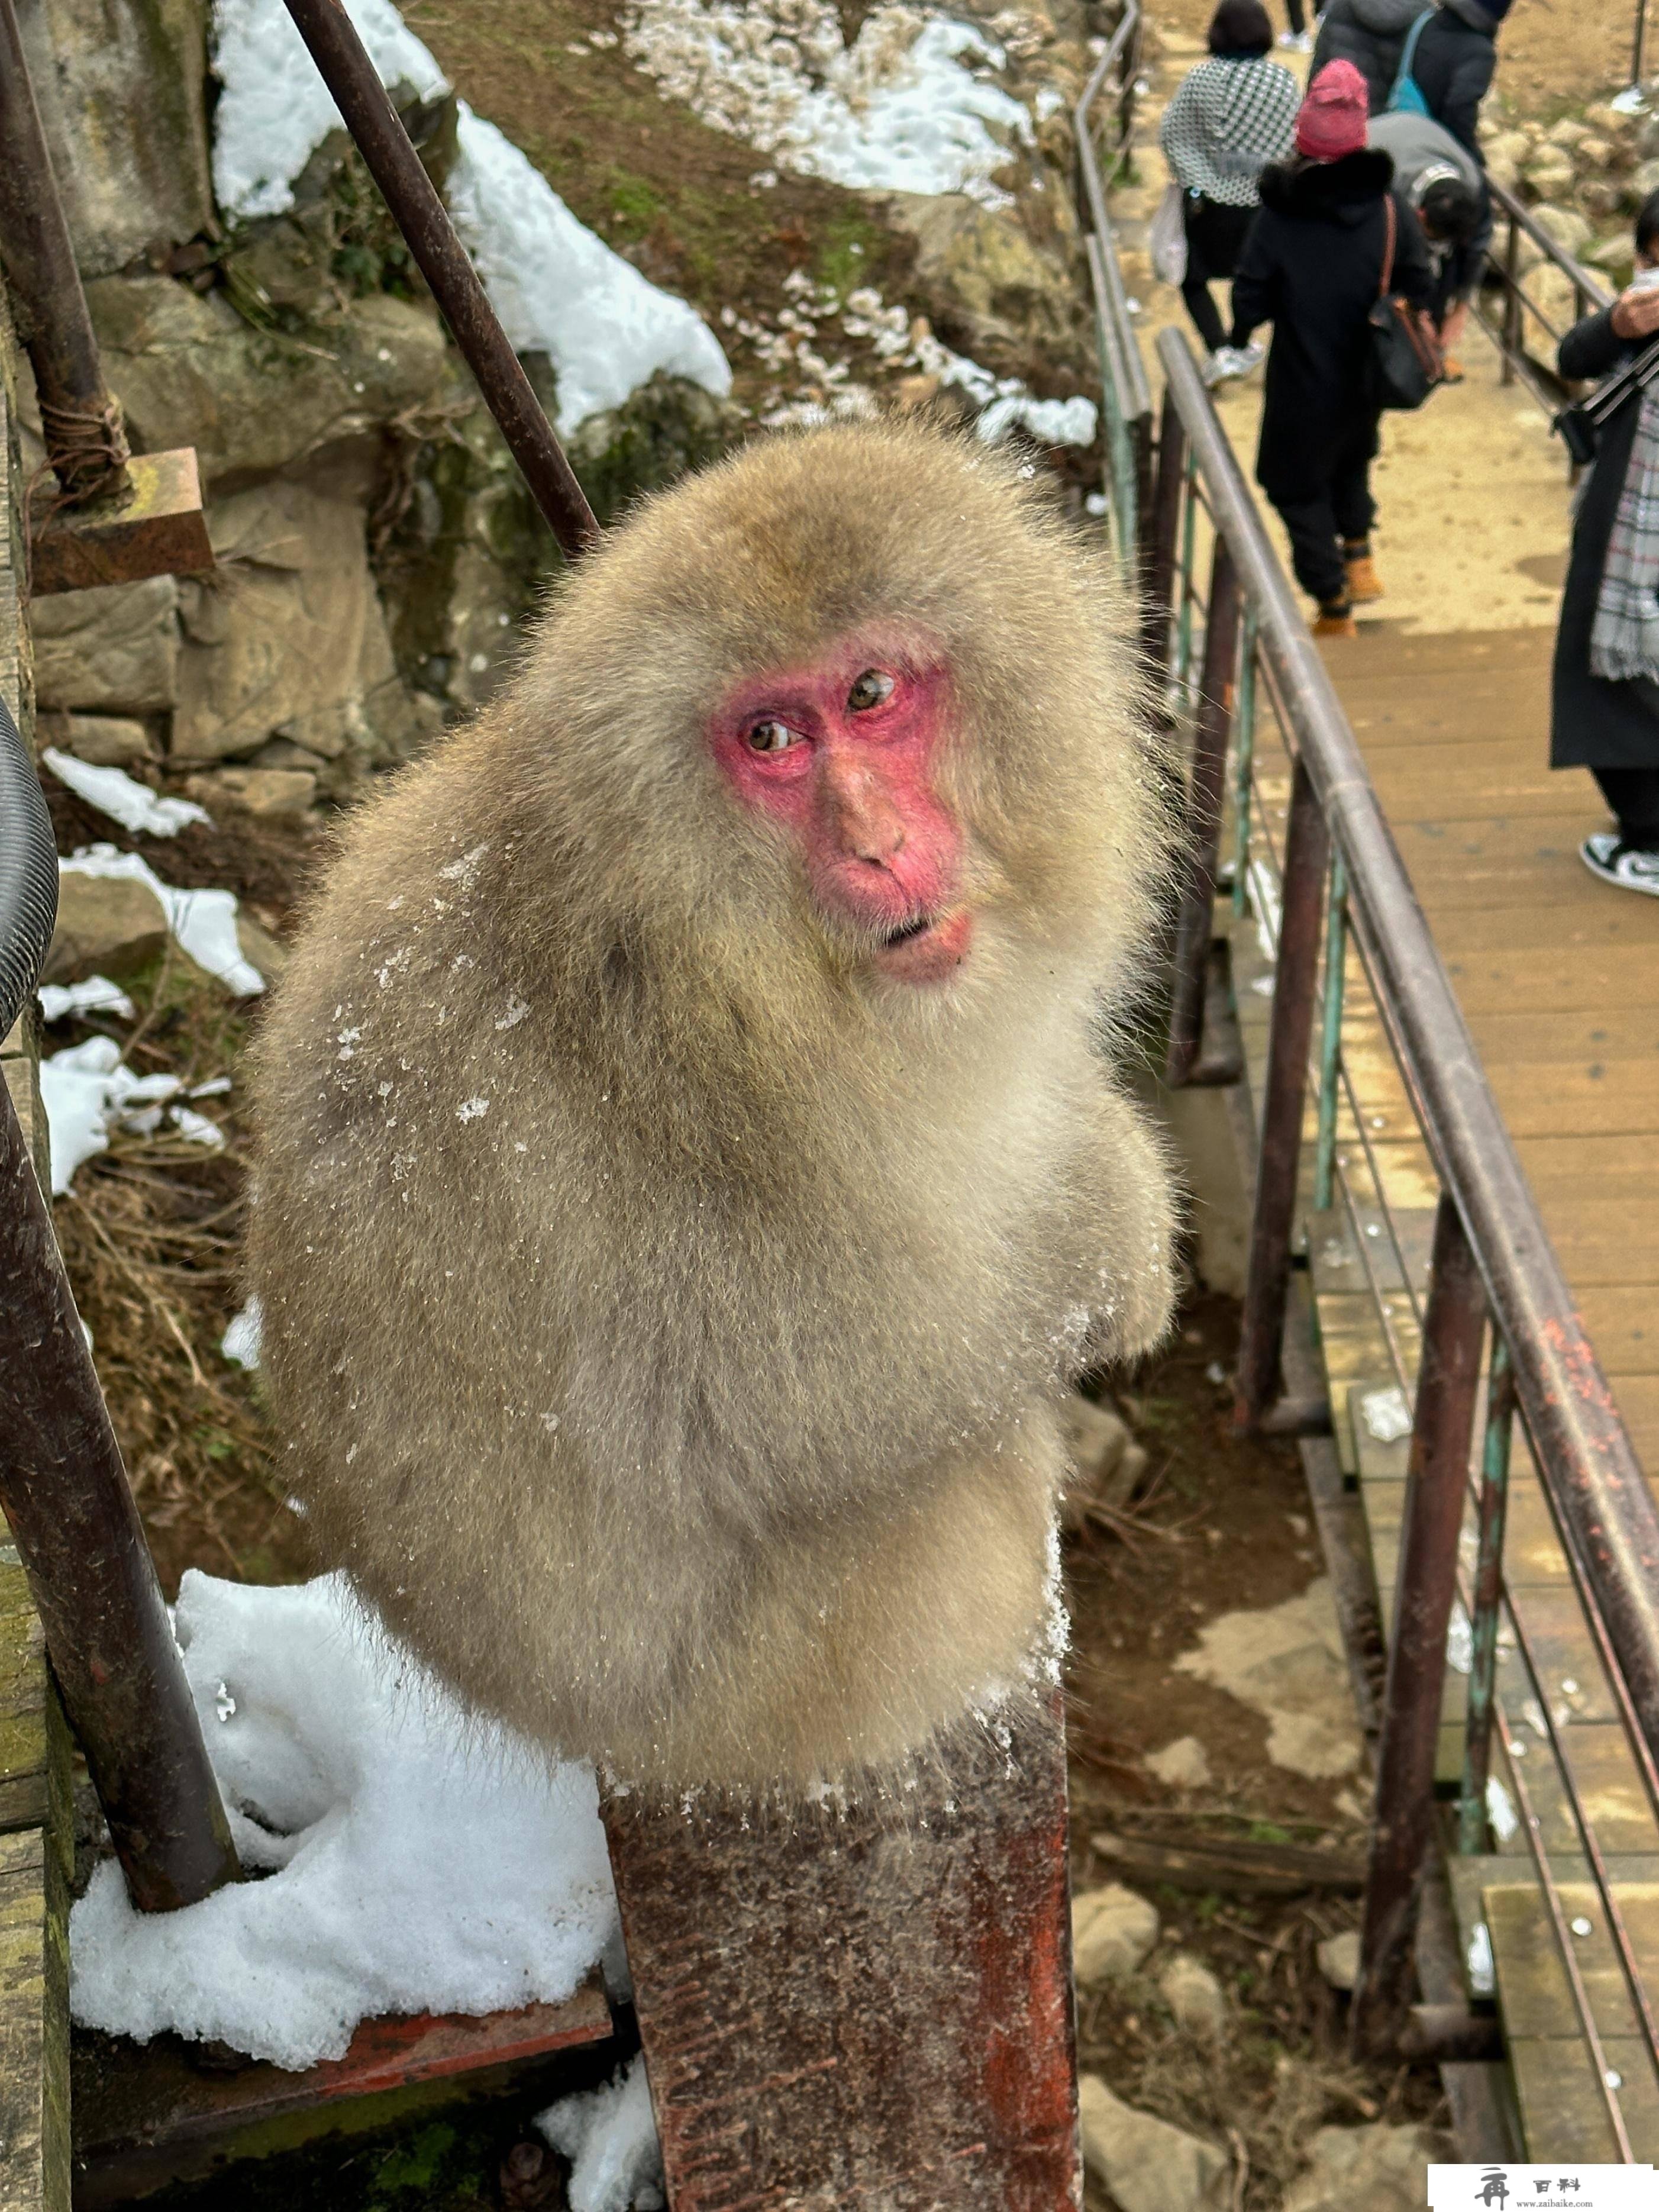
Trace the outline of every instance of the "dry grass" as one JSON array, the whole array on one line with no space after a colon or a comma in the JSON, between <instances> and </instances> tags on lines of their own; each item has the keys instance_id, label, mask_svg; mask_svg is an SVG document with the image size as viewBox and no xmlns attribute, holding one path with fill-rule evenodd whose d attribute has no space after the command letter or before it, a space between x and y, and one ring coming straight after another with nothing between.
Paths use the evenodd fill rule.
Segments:
<instances>
[{"instance_id":1,"label":"dry grass","mask_svg":"<svg viewBox=\"0 0 1659 2212\"><path fill-rule=\"evenodd\" d=\"M53 1212L60 1244L164 1586L171 1595L185 1565L252 1581L291 1579L307 1569L303 1528L282 1500L256 1378L224 1360L218 1344L240 1301L239 1252L246 1185L247 1133L236 1077L248 1021L238 1005L182 962L164 960L134 988L137 1021L76 1024L73 1042L98 1030L114 1036L137 1073L175 1073L186 1088L229 1074L231 1092L195 1103L221 1126L227 1141L218 1152L185 1139L164 1121L153 1135L115 1133L109 1149L83 1164ZM70 1040L68 1028L53 1033L52 1048Z\"/></svg>"}]
</instances>

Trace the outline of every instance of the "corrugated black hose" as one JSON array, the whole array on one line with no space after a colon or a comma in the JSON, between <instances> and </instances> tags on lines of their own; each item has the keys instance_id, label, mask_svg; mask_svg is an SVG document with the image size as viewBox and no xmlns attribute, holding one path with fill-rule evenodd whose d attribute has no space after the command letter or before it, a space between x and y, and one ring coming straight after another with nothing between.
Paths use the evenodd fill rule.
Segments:
<instances>
[{"instance_id":1,"label":"corrugated black hose","mask_svg":"<svg viewBox=\"0 0 1659 2212\"><path fill-rule=\"evenodd\" d=\"M8 1033L33 990L52 937L58 896L58 868L52 825L34 763L3 698L0 700L0 1038Z\"/></svg>"}]
</instances>

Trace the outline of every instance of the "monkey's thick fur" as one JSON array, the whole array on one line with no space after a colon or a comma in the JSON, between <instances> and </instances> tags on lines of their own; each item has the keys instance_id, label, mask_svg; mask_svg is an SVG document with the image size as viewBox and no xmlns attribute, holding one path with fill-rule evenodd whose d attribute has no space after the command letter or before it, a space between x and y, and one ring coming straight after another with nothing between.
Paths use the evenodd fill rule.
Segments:
<instances>
[{"instance_id":1,"label":"monkey's thick fur","mask_svg":"<svg viewBox=\"0 0 1659 2212\"><path fill-rule=\"evenodd\" d=\"M356 814L265 1021L257 1074L262 1146L249 1257L286 1480L306 1502L317 1541L393 1631L476 1706L643 1784L785 1785L901 1761L969 1707L1024 1676L1049 1607L1061 1391L1088 1364L1140 1353L1164 1330L1170 1304L1171 1187L1159 1146L1110 1066L1113 1012L1135 981L1170 836L1110 584L1006 460L942 435L895 426L839 428L763 442L647 504L559 586L517 679L483 714ZM809 661L850 632L941 650L952 704L938 784L963 828L976 939L959 977L935 990L872 979L868 949L824 921L787 838L739 805L708 752L706 719L737 678Z\"/></svg>"}]
</instances>

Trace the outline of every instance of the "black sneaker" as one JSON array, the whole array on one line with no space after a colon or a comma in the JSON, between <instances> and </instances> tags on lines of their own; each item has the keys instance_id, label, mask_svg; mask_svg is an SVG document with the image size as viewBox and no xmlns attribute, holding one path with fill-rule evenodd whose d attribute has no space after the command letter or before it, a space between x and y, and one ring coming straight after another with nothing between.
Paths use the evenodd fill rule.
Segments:
<instances>
[{"instance_id":1,"label":"black sneaker","mask_svg":"<svg viewBox=\"0 0 1659 2212\"><path fill-rule=\"evenodd\" d=\"M1580 856L1591 872L1608 884L1659 897L1659 851L1627 844L1612 832L1597 832L1588 836L1580 847Z\"/></svg>"}]
</instances>

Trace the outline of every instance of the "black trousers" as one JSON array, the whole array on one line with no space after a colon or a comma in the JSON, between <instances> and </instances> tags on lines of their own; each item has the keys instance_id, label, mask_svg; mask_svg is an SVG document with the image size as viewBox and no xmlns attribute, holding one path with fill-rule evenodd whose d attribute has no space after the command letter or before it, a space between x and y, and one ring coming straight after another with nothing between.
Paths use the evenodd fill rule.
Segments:
<instances>
[{"instance_id":1,"label":"black trousers","mask_svg":"<svg viewBox=\"0 0 1659 2212\"><path fill-rule=\"evenodd\" d=\"M1659 851L1659 769L1612 769L1593 768L1591 771L1618 823L1622 842L1649 851Z\"/></svg>"},{"instance_id":2,"label":"black trousers","mask_svg":"<svg viewBox=\"0 0 1659 2212\"><path fill-rule=\"evenodd\" d=\"M1182 287L1182 298L1207 351L1212 354L1224 343L1224 325L1209 289L1212 282L1230 280L1235 273L1255 210L1254 205L1239 207L1188 194L1183 198L1183 222L1188 253L1187 274Z\"/></svg>"},{"instance_id":3,"label":"black trousers","mask_svg":"<svg viewBox=\"0 0 1659 2212\"><path fill-rule=\"evenodd\" d=\"M1268 492L1291 538L1293 571L1305 592L1322 605L1346 599L1344 541L1357 542L1367 538L1376 514L1369 487L1369 471L1376 444L1376 425L1368 423L1338 453L1324 483L1310 495L1287 500Z\"/></svg>"}]
</instances>

